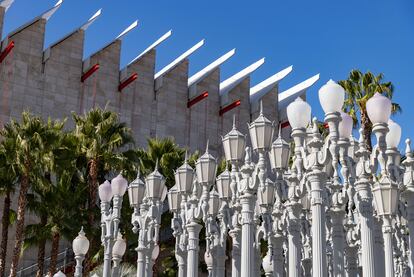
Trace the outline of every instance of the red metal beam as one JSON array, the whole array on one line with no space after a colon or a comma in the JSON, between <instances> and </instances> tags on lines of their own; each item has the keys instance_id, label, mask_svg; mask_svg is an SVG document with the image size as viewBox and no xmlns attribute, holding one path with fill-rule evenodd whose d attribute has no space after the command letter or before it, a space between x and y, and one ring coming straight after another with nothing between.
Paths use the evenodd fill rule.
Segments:
<instances>
[{"instance_id":1,"label":"red metal beam","mask_svg":"<svg viewBox=\"0 0 414 277\"><path fill-rule=\"evenodd\" d=\"M287 121L282 123L281 122L281 127L282 129L290 126L290 125L289 121Z\"/></svg>"},{"instance_id":2,"label":"red metal beam","mask_svg":"<svg viewBox=\"0 0 414 277\"><path fill-rule=\"evenodd\" d=\"M208 91L203 92L201 95L200 95L192 99L187 102L187 108L189 108L195 104L199 102L205 98L208 97Z\"/></svg>"},{"instance_id":3,"label":"red metal beam","mask_svg":"<svg viewBox=\"0 0 414 277\"><path fill-rule=\"evenodd\" d=\"M83 82L88 78L95 72L100 68L98 67L100 67L98 63L94 65L87 71L81 76L81 82Z\"/></svg>"},{"instance_id":4,"label":"red metal beam","mask_svg":"<svg viewBox=\"0 0 414 277\"><path fill-rule=\"evenodd\" d=\"M225 113L240 105L241 103L241 101L240 100L236 100L236 101L220 109L219 114L221 116Z\"/></svg>"},{"instance_id":5,"label":"red metal beam","mask_svg":"<svg viewBox=\"0 0 414 277\"><path fill-rule=\"evenodd\" d=\"M126 87L133 82L138 78L138 74L137 73L133 73L131 76L124 81L120 83L118 87L118 91L120 92Z\"/></svg>"},{"instance_id":6,"label":"red metal beam","mask_svg":"<svg viewBox=\"0 0 414 277\"><path fill-rule=\"evenodd\" d=\"M4 62L3 61L11 51L14 47L15 46L14 41L10 41L6 48L1 52L0 57L0 63Z\"/></svg>"}]
</instances>

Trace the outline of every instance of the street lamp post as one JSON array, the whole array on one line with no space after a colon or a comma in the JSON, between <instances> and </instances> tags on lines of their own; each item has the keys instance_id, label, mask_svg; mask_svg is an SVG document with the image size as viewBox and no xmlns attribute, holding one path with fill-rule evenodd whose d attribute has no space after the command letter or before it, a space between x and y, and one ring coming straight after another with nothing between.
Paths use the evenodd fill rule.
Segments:
<instances>
[{"instance_id":1,"label":"street lamp post","mask_svg":"<svg viewBox=\"0 0 414 277\"><path fill-rule=\"evenodd\" d=\"M73 240L72 247L75 257L76 263L74 276L77 277L81 277L82 275L82 263L84 260L89 248L89 241L86 237L82 227L77 237Z\"/></svg>"},{"instance_id":2,"label":"street lamp post","mask_svg":"<svg viewBox=\"0 0 414 277\"><path fill-rule=\"evenodd\" d=\"M120 174L110 182L106 181L99 186L99 195L101 202L101 225L102 235L101 239L104 246L104 258L103 277L107 277L111 276L111 270L112 250L115 240L118 236L123 196L127 189L128 183L126 179ZM113 203L111 211L110 207L111 199Z\"/></svg>"}]
</instances>

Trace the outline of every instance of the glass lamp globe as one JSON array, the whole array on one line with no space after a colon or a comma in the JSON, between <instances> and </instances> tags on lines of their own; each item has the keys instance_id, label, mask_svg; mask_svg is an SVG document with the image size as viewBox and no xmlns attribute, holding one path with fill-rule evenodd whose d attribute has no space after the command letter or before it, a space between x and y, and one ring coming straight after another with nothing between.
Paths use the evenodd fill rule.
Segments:
<instances>
[{"instance_id":1,"label":"glass lamp globe","mask_svg":"<svg viewBox=\"0 0 414 277\"><path fill-rule=\"evenodd\" d=\"M184 164L177 169L174 174L175 180L176 185L177 183L177 190L180 192L187 194L191 193L192 189L192 185L194 177L194 171L192 167L188 164L187 159L187 155L184 162Z\"/></svg>"},{"instance_id":2,"label":"glass lamp globe","mask_svg":"<svg viewBox=\"0 0 414 277\"><path fill-rule=\"evenodd\" d=\"M113 195L117 195L122 196L124 195L128 187L128 181L120 174L119 174L111 181L112 191Z\"/></svg>"},{"instance_id":3,"label":"glass lamp globe","mask_svg":"<svg viewBox=\"0 0 414 277\"><path fill-rule=\"evenodd\" d=\"M73 240L72 244L72 248L75 255L86 255L88 251L90 245L89 241L85 235L85 234L82 227L77 237Z\"/></svg>"},{"instance_id":4,"label":"glass lamp globe","mask_svg":"<svg viewBox=\"0 0 414 277\"><path fill-rule=\"evenodd\" d=\"M124 254L126 250L126 243L122 237L122 236L119 232L116 240L113 246L112 253L113 257L114 256L122 257Z\"/></svg>"},{"instance_id":5,"label":"glass lamp globe","mask_svg":"<svg viewBox=\"0 0 414 277\"><path fill-rule=\"evenodd\" d=\"M345 139L349 139L352 133L353 121L352 117L348 114L343 112L340 112L340 113L342 120L339 122L338 129L339 138Z\"/></svg>"},{"instance_id":6,"label":"glass lamp globe","mask_svg":"<svg viewBox=\"0 0 414 277\"><path fill-rule=\"evenodd\" d=\"M163 195L164 191L165 183L165 178L162 176L158 170L158 160L157 160L154 171L147 176L145 180L146 186L147 197L151 199L161 199Z\"/></svg>"},{"instance_id":7,"label":"glass lamp globe","mask_svg":"<svg viewBox=\"0 0 414 277\"><path fill-rule=\"evenodd\" d=\"M399 191L397 186L392 185L390 181L384 181L384 178L380 182L376 184L372 190L377 211L379 216L386 215L394 215L397 211Z\"/></svg>"},{"instance_id":8,"label":"glass lamp globe","mask_svg":"<svg viewBox=\"0 0 414 277\"><path fill-rule=\"evenodd\" d=\"M259 188L257 193L258 199L258 201L260 205L264 205L268 206L269 205L273 205L275 198L275 188L273 183L270 179L266 179L264 188L260 187Z\"/></svg>"},{"instance_id":9,"label":"glass lamp globe","mask_svg":"<svg viewBox=\"0 0 414 277\"><path fill-rule=\"evenodd\" d=\"M367 113L370 120L373 124L380 123L387 123L390 117L392 104L390 99L378 93L375 93L374 96L369 99L366 104Z\"/></svg>"},{"instance_id":10,"label":"glass lamp globe","mask_svg":"<svg viewBox=\"0 0 414 277\"><path fill-rule=\"evenodd\" d=\"M145 196L145 183L141 180L139 171L136 179L132 182L130 184L128 188L128 193L130 206L134 207L138 207L142 204L144 196Z\"/></svg>"},{"instance_id":11,"label":"glass lamp globe","mask_svg":"<svg viewBox=\"0 0 414 277\"><path fill-rule=\"evenodd\" d=\"M290 126L291 125L292 129L302 128L306 128L309 123L311 120L311 109L310 105L306 102L301 99L303 98L298 97L298 98L287 106L287 115Z\"/></svg>"},{"instance_id":12,"label":"glass lamp globe","mask_svg":"<svg viewBox=\"0 0 414 277\"><path fill-rule=\"evenodd\" d=\"M217 164L216 160L208 151L208 142L207 144L206 151L196 162L196 169L197 181L201 184L212 184L214 181L216 176Z\"/></svg>"},{"instance_id":13,"label":"glass lamp globe","mask_svg":"<svg viewBox=\"0 0 414 277\"><path fill-rule=\"evenodd\" d=\"M262 102L260 102L260 113L258 117L249 125L249 132L252 146L253 150L266 150L270 148L272 141L274 128L273 123L264 116L263 111Z\"/></svg>"},{"instance_id":14,"label":"glass lamp globe","mask_svg":"<svg viewBox=\"0 0 414 277\"><path fill-rule=\"evenodd\" d=\"M397 148L400 142L401 136L401 128L399 124L390 119L388 122L388 125L389 131L386 136L386 143L388 148Z\"/></svg>"},{"instance_id":15,"label":"glass lamp globe","mask_svg":"<svg viewBox=\"0 0 414 277\"><path fill-rule=\"evenodd\" d=\"M99 186L98 191L99 197L102 202L110 202L113 196L113 194L111 184L110 182L106 180L104 183Z\"/></svg>"},{"instance_id":16,"label":"glass lamp globe","mask_svg":"<svg viewBox=\"0 0 414 277\"><path fill-rule=\"evenodd\" d=\"M227 169L221 173L216 179L216 184L218 193L220 198L226 200L230 199L231 197L230 182L231 184L231 176L230 172Z\"/></svg>"},{"instance_id":17,"label":"glass lamp globe","mask_svg":"<svg viewBox=\"0 0 414 277\"><path fill-rule=\"evenodd\" d=\"M279 135L277 139L273 142L269 156L270 163L273 170L282 170L287 169L289 161L290 149L289 145L286 141L282 139L281 134L280 126L279 128Z\"/></svg>"},{"instance_id":18,"label":"glass lamp globe","mask_svg":"<svg viewBox=\"0 0 414 277\"><path fill-rule=\"evenodd\" d=\"M214 190L210 192L209 197L209 201L208 214L213 216L213 217L217 215L219 211L220 205L220 203L219 194Z\"/></svg>"},{"instance_id":19,"label":"glass lamp globe","mask_svg":"<svg viewBox=\"0 0 414 277\"><path fill-rule=\"evenodd\" d=\"M332 80L329 80L328 82L319 89L319 100L323 109L325 113L325 114L334 112L338 112L342 110L341 109L343 105L345 97L345 92L343 88L338 84Z\"/></svg>"},{"instance_id":20,"label":"glass lamp globe","mask_svg":"<svg viewBox=\"0 0 414 277\"><path fill-rule=\"evenodd\" d=\"M158 258L160 250L160 249L158 244L156 244L153 249L153 250L151 254L151 259L154 261Z\"/></svg>"},{"instance_id":21,"label":"glass lamp globe","mask_svg":"<svg viewBox=\"0 0 414 277\"><path fill-rule=\"evenodd\" d=\"M167 186L164 184L164 187L162 191L161 198L161 202L165 202L163 201L165 200L167 196L168 190Z\"/></svg>"},{"instance_id":22,"label":"glass lamp globe","mask_svg":"<svg viewBox=\"0 0 414 277\"><path fill-rule=\"evenodd\" d=\"M66 276L63 272L59 270L58 272L53 275L53 277L66 277Z\"/></svg>"},{"instance_id":23,"label":"glass lamp globe","mask_svg":"<svg viewBox=\"0 0 414 277\"><path fill-rule=\"evenodd\" d=\"M243 159L245 150L246 140L246 136L239 132L236 127L235 121L235 117L233 117L233 129L222 138L222 142L224 150L225 157L227 162L235 162L240 161Z\"/></svg>"},{"instance_id":24,"label":"glass lamp globe","mask_svg":"<svg viewBox=\"0 0 414 277\"><path fill-rule=\"evenodd\" d=\"M169 208L171 212L176 212L180 209L181 199L179 191L177 189L177 185L175 185L169 190L167 196L168 196L168 200Z\"/></svg>"}]
</instances>

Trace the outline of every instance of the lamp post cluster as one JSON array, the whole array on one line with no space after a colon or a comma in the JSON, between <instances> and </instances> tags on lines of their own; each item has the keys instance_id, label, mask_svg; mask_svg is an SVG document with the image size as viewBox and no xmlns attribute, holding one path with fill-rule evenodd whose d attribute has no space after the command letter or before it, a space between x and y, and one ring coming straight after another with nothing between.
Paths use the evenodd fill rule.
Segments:
<instances>
[{"instance_id":1,"label":"lamp post cluster","mask_svg":"<svg viewBox=\"0 0 414 277\"><path fill-rule=\"evenodd\" d=\"M410 141L406 141L405 160L401 163L401 155L397 149L401 135L401 127L390 119L391 101L377 92L365 105L377 141L372 151L366 147L362 129L357 142L352 135L353 118L341 111L345 98L343 87L329 80L319 91L319 99L325 114L325 122L329 132L326 138L322 137L316 117L311 120L311 106L299 97L287 107L287 116L292 129L290 144L281 137L281 129L274 140L275 125L264 116L262 106L258 117L249 126L250 146L247 145L247 137L238 131L234 120L232 130L222 138L226 169L217 177L217 160L209 153L208 144L205 153L196 161L195 168L190 167L186 157L183 165L175 170L175 185L167 192L164 177L156 170L147 176L144 183L139 177L128 186L129 201L134 210L132 217L133 232L138 233L138 246L137 277L152 276L152 266L159 253L158 237L164 199L168 196L169 209L173 214L171 225L176 242L174 254L178 263L178 276L199 277L199 256L202 249L209 276L220 277L228 276L237 277L259 276L261 270L267 276L308 276L327 277L352 276L385 277L414 275L414 250L411 243L414 239L414 154L410 147ZM127 181L119 175L110 182L106 182L99 187L102 215L102 242L105 248L104 276L118 276L119 263L125 250L118 226L123 195L127 188ZM82 230L74 243L74 251L77 258L77 276L81 276L81 263L88 249ZM205 230L206 248L200 249L200 230Z\"/></svg>"},{"instance_id":2,"label":"lamp post cluster","mask_svg":"<svg viewBox=\"0 0 414 277\"><path fill-rule=\"evenodd\" d=\"M329 134L326 138L322 138L316 118L311 120L311 106L299 98L287 107L287 114L292 130L292 147L279 134L273 142L274 124L263 115L262 108L258 118L249 124L250 146L246 143L247 137L240 133L234 123L232 130L222 138L225 158L231 170L227 169L214 179L214 174L205 179L206 174L197 165L195 170L186 162L176 170L176 185L168 192L169 206L174 215L172 222L176 244L175 254L179 265L179 276L198 276L199 233L203 223L205 227L206 245L204 257L210 276L225 276L225 259L231 259L231 277L259 276L261 270L268 276L388 276L405 276L410 267L414 251L408 251L409 236L414 236L414 156L407 141L406 160L400 165L401 157L397 149L401 135L401 127L390 119L391 103L389 99L377 93L367 102L367 110L377 142L372 152L366 148L362 130L358 142L352 136L353 119L341 111L345 98L344 88L330 80L319 91L319 96ZM207 152L201 157L214 164L214 159ZM226 246L227 237L231 238L231 247ZM254 162L253 152L257 158Z\"/></svg>"}]
</instances>

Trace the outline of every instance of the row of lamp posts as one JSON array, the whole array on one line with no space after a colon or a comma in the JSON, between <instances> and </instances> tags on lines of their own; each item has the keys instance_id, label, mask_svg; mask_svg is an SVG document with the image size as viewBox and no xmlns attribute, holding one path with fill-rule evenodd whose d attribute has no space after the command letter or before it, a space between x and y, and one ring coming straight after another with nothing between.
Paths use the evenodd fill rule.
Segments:
<instances>
[{"instance_id":1,"label":"row of lamp posts","mask_svg":"<svg viewBox=\"0 0 414 277\"><path fill-rule=\"evenodd\" d=\"M118 227L123 196L128 187L129 201L134 210L132 217L133 231L138 234L137 277L152 276L152 266L159 253L159 232L164 201L168 194L169 209L173 214L171 225L176 242L175 255L178 265L178 276L198 276L200 251L199 236L204 224L206 241L204 259L210 276L226 277L226 260L230 259L232 277L257 276L262 268L266 276L358 276L361 268L363 276L406 276L409 269L413 277L414 250L407 256L408 244L414 237L414 155L407 140L406 158L403 164L397 148L401 137L401 127L390 119L391 103L389 99L377 93L367 101L367 111L377 143L371 152L364 143L364 131L360 131L359 142L352 137L352 118L341 111L345 98L345 93L341 86L330 80L319 91L319 99L325 114L325 120L329 133L326 138L322 138L316 118L311 121L311 107L299 97L287 107L287 115L292 130L293 148L282 138L280 128L278 137L272 143L275 125L264 116L261 106L258 118L248 125L251 145L247 147L246 136L239 132L234 121L232 130L221 139L227 164L225 170L216 177L217 162L207 149L192 169L186 158L184 164L175 171L175 185L167 192L164 177L156 169L142 181L140 176L128 186L126 180L120 175L100 186L102 239L105 251L103 276L119 276L119 265L126 248ZM81 276L82 260L89 248L82 230L73 243L77 263L76 276ZM261 245L266 240L266 252L261 254ZM253 152L257 157L257 162L253 162ZM232 242L228 246L228 236Z\"/></svg>"}]
</instances>

